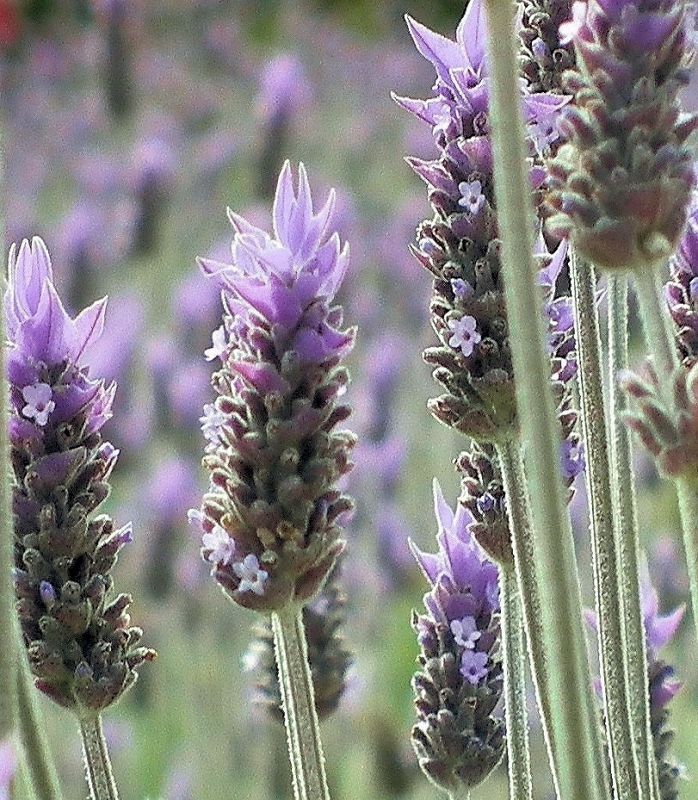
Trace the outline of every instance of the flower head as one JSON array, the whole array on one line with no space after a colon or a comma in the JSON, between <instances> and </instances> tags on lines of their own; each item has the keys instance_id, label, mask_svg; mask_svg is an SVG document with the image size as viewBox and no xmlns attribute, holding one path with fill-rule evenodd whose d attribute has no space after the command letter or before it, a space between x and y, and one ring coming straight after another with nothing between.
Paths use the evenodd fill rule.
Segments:
<instances>
[{"instance_id":1,"label":"flower head","mask_svg":"<svg viewBox=\"0 0 698 800\"><path fill-rule=\"evenodd\" d=\"M679 0L591 0L574 4L572 20L562 30L574 43L577 66L566 75L565 85L574 95L574 102L564 109L558 128L566 141L550 164L552 216L547 223L551 234L570 237L580 254L599 266L611 269L654 268L670 257L682 233L694 180L693 157L685 142L698 122L698 118L682 116L678 98L679 89L687 82L692 46L689 37L691 3Z\"/></svg>"},{"instance_id":2,"label":"flower head","mask_svg":"<svg viewBox=\"0 0 698 800\"><path fill-rule=\"evenodd\" d=\"M438 551L434 554L424 553L413 545L415 557L431 587L424 599L426 614L413 616L413 623L421 649L419 659L420 669L413 682L418 720L412 732L412 741L422 770L438 786L453 794L481 783L495 767L504 753L504 724L491 714L502 693L502 673L499 652L499 603L497 567L485 557L471 534L472 516L461 504L455 512L445 502L439 484L434 481L434 500L438 526Z\"/></svg>"},{"instance_id":3,"label":"flower head","mask_svg":"<svg viewBox=\"0 0 698 800\"><path fill-rule=\"evenodd\" d=\"M483 0L470 0L453 42L407 17L409 31L419 52L432 64L437 74L433 97L426 100L395 97L397 103L431 126L439 156L431 161L409 158L408 163L426 184L434 216L419 226L414 254L434 279L430 313L438 343L424 352L425 361L434 367L433 377L447 391L429 402L430 411L440 421L480 441L497 441L512 435L517 429L516 403L501 266L493 176L493 159L489 115L489 80L485 43L487 38ZM554 122L567 97L530 92L521 96L532 141L553 141L556 137ZM531 162L530 179L533 192L539 193L545 178L545 171ZM550 254L541 238L540 257L542 268L558 254ZM551 302L554 282L550 282L545 290Z\"/></svg>"},{"instance_id":4,"label":"flower head","mask_svg":"<svg viewBox=\"0 0 698 800\"><path fill-rule=\"evenodd\" d=\"M116 530L108 515L94 513L109 493L108 480L119 452L101 437L100 429L110 417L115 387L90 378L85 353L102 332L106 301L98 301L73 319L66 312L55 288L50 258L44 242L36 238L10 250L8 284L4 299L8 325L8 374L12 402L9 428L14 472L13 503L15 538L15 583L21 626L36 686L61 705L82 713L86 709L96 712L111 704L136 680L135 666L154 657L154 651L138 646L142 631L130 625L128 595L111 596L111 570L122 547L133 539L130 524Z\"/></svg>"},{"instance_id":5,"label":"flower head","mask_svg":"<svg viewBox=\"0 0 698 800\"><path fill-rule=\"evenodd\" d=\"M205 558L214 562L213 575L234 600L244 606L266 610L280 608L292 600L306 602L319 589L343 547L340 528L352 502L336 488L337 479L350 470L349 452L355 440L352 434L334 429L350 412L340 401L349 378L340 363L353 346L354 330L341 330L342 310L331 304L347 270L348 251L333 228L334 191L319 210L315 210L304 165L299 165L297 186L287 161L279 176L273 210L273 235L259 229L234 212L228 212L234 229L231 265L200 258L201 269L221 286L225 310L223 326L213 342L222 364L212 378L218 401L205 407L201 426L208 442L204 461L211 474L211 485L201 508ZM234 543L234 558L228 558L227 541L219 530Z\"/></svg>"}]
</instances>

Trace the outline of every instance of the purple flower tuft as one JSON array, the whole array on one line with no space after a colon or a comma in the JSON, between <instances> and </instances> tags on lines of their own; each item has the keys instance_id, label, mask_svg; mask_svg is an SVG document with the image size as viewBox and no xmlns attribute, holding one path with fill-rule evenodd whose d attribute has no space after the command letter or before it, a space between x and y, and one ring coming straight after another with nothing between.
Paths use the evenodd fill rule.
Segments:
<instances>
[{"instance_id":1,"label":"purple flower tuft","mask_svg":"<svg viewBox=\"0 0 698 800\"><path fill-rule=\"evenodd\" d=\"M120 549L133 539L130 523L115 532L109 516L92 514L109 495L108 481L119 452L101 437L100 429L110 417L115 387L90 378L85 353L102 333L106 300L98 301L73 318L68 315L55 288L49 253L40 238L10 249L8 284L4 299L9 339L8 370L11 398L10 435L14 473L13 501L15 536L15 583L21 627L37 687L58 703L76 711L103 709L115 701L136 679L135 666L154 657L154 652L138 645L142 631L130 626L128 594L110 598L111 572Z\"/></svg>"},{"instance_id":2,"label":"purple flower tuft","mask_svg":"<svg viewBox=\"0 0 698 800\"><path fill-rule=\"evenodd\" d=\"M426 614L412 616L421 651L419 658L420 669L413 682L418 720L412 731L412 741L422 770L439 787L455 795L482 782L501 759L505 747L504 722L491 715L502 694L502 670L499 652L499 618L498 569L481 551L471 532L472 517L466 508L459 504L455 513L444 500L440 486L434 481L434 502L438 526L438 553L428 555L412 545L415 557L431 588L424 598Z\"/></svg>"},{"instance_id":3,"label":"purple flower tuft","mask_svg":"<svg viewBox=\"0 0 698 800\"><path fill-rule=\"evenodd\" d=\"M410 157L407 162L426 184L434 216L419 226L414 254L434 279L430 313L438 344L424 351L424 359L434 368L434 378L447 392L429 401L429 408L436 419L480 441L496 442L515 434L518 426L502 274L493 181L493 158L490 138L488 69L485 53L485 17L483 0L470 0L453 42L407 17L410 33L419 52L433 65L437 76L433 97L423 100L395 97L397 103L431 126L439 156L430 162ZM556 346L551 348L555 359L566 359L574 347L563 300L554 301L555 281L565 257L565 249L550 254L541 236L538 254L545 273L541 282L545 299L550 306L551 334ZM531 155L535 154L535 141L555 141L554 119L568 98L557 95L528 93L521 97L530 131ZM530 181L537 195L545 179L545 171L531 162ZM557 361L554 371L556 381L564 383L570 376Z\"/></svg>"},{"instance_id":4,"label":"purple flower tuft","mask_svg":"<svg viewBox=\"0 0 698 800\"><path fill-rule=\"evenodd\" d=\"M691 40L692 4L684 0L591 0L573 3L570 21L561 27L565 39L575 43L576 68L565 73L565 86L574 96L574 102L564 109L558 128L565 142L549 165L551 182L549 231L554 235L569 237L582 256L606 269L644 269L663 264L671 255L682 235L694 180L693 156L685 142L697 125L698 118L682 115L677 93L688 80L693 48Z\"/></svg>"},{"instance_id":5,"label":"purple flower tuft","mask_svg":"<svg viewBox=\"0 0 698 800\"><path fill-rule=\"evenodd\" d=\"M290 602L306 602L318 591L343 547L340 526L353 504L336 487L336 481L352 467L348 454L355 441L352 434L334 428L349 415L348 407L340 403L349 375L340 363L353 346L354 330L342 330L342 310L332 304L348 266L348 249L333 230L334 191L319 210L315 210L304 165L299 166L297 188L287 161L279 176L273 210L273 236L232 211L228 213L235 232L232 244L232 265L200 258L201 268L220 285L225 309L222 332L216 331L214 347L222 368L212 378L219 399L205 407L201 425L208 443L204 462L211 474L211 485L202 505L203 557L214 564L213 575L234 600L244 606L262 610L278 609Z\"/></svg>"}]
</instances>

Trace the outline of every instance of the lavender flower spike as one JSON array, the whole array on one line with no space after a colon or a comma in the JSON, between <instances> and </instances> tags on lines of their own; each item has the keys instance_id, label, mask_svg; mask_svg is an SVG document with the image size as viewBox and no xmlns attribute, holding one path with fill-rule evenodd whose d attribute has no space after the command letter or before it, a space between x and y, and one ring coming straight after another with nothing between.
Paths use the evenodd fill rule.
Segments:
<instances>
[{"instance_id":1,"label":"lavender flower spike","mask_svg":"<svg viewBox=\"0 0 698 800\"><path fill-rule=\"evenodd\" d=\"M20 621L36 686L58 703L82 715L98 712L118 699L136 679L136 666L155 657L154 651L138 646L143 631L131 625L127 610L132 598L124 593L112 597L113 580L110 574L120 550L132 537L130 524L116 531L109 516L92 514L109 494L108 480L119 452L101 438L100 429L110 417L115 387L90 378L85 354L102 333L107 300L97 301L73 319L67 314L54 286L50 256L41 238L10 249L8 286L4 298L9 343L8 372L11 396L10 437L14 475L15 581Z\"/></svg>"},{"instance_id":2,"label":"lavender flower spike","mask_svg":"<svg viewBox=\"0 0 698 800\"><path fill-rule=\"evenodd\" d=\"M202 420L207 443L204 462L210 473L210 488L202 504L203 557L213 564L212 574L237 604L260 610L280 610L292 603L305 603L319 590L344 546L341 526L353 504L337 487L337 480L351 469L349 455L355 440L353 434L336 428L351 412L340 400L350 377L341 362L353 346L355 330L342 330L342 309L331 304L347 270L348 249L332 231L334 192L319 211L314 210L305 168L300 164L296 190L288 161L279 175L273 211L273 237L230 211L234 231L231 266L200 258L200 266L223 288L225 344L220 356L221 367L212 378L218 398Z\"/></svg>"},{"instance_id":3,"label":"lavender flower spike","mask_svg":"<svg viewBox=\"0 0 698 800\"><path fill-rule=\"evenodd\" d=\"M439 343L424 351L424 360L434 367L433 378L445 388L445 393L429 401L429 409L437 420L481 442L501 442L509 439L519 431L500 255L501 248L493 183L493 157L490 136L488 63L485 56L486 30L483 0L471 0L457 29L455 41L448 40L407 17L409 29L418 51L430 61L436 72L435 96L425 100L395 97L397 103L431 126L439 156L431 161L408 158L408 163L426 184L434 216L419 225L414 255L434 279L430 308L431 322ZM542 147L541 132L553 130L553 119L568 98L545 94L528 95L522 98L533 141ZM542 268L554 262L558 272L566 255L563 247L550 255L541 237L539 254ZM557 340L551 350L557 368L570 352L570 335ZM543 168L532 166L530 176L532 190L539 190L546 178ZM553 301L554 281L549 281L543 290L549 306ZM559 393L563 392L566 377L556 375Z\"/></svg>"},{"instance_id":4,"label":"lavender flower spike","mask_svg":"<svg viewBox=\"0 0 698 800\"><path fill-rule=\"evenodd\" d=\"M581 256L606 269L644 269L665 262L674 250L683 229L694 179L693 157L685 142L697 125L697 117L682 117L678 97L679 89L688 82L691 51L692 4L684 0L591 0L572 4L573 19L564 25L565 38L574 41L577 67L566 74L565 86L576 98L564 111L558 127L567 142L550 164L553 214L548 229L557 235L570 237Z\"/></svg>"},{"instance_id":5,"label":"lavender flower spike","mask_svg":"<svg viewBox=\"0 0 698 800\"><path fill-rule=\"evenodd\" d=\"M437 786L456 797L482 782L501 760L505 747L504 721L492 715L502 695L503 683L500 655L498 568L484 556L471 534L471 514L461 505L453 512L444 499L439 484L434 481L434 501L439 530L437 535L438 553L425 554L412 544L413 552L431 588L424 598L426 615L414 614L413 623L421 650L419 658L420 669L413 682L418 720L412 731L412 741L422 770Z\"/></svg>"}]
</instances>

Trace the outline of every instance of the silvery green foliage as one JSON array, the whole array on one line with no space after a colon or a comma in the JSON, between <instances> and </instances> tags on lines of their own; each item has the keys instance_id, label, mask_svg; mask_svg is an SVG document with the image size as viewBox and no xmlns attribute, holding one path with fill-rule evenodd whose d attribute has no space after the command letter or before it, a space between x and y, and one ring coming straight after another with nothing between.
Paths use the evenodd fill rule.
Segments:
<instances>
[{"instance_id":1,"label":"silvery green foliage","mask_svg":"<svg viewBox=\"0 0 698 800\"><path fill-rule=\"evenodd\" d=\"M200 511L193 514L202 526L202 556L212 564L212 574L232 600L245 607L266 611L309 601L321 587L343 549L342 528L353 503L337 486L337 481L351 469L350 452L356 440L352 433L336 428L351 412L342 399L350 376L341 362L353 347L355 331L342 329L342 309L332 303L348 266L348 251L332 228L334 216L334 191L320 210L315 212L305 168L300 164L296 189L288 161L280 173L273 210L274 230L273 237L231 211L230 218L234 228L231 265L201 258L202 270L220 284L225 309L223 324L215 333L206 358L221 361L212 381L218 400L205 408L201 427L207 442L204 462L211 480Z\"/></svg>"},{"instance_id":2,"label":"silvery green foliage","mask_svg":"<svg viewBox=\"0 0 698 800\"><path fill-rule=\"evenodd\" d=\"M434 499L439 531L437 535L438 551L434 554L425 553L413 546L413 552L431 588L424 598L426 614L413 614L413 624L420 645L419 668L413 680L417 721L412 731L412 741L421 769L437 786L456 796L481 783L499 763L505 750L505 723L494 711L502 696L503 684L500 644L498 569L481 551L470 530L471 516L461 504L454 513L444 500L439 485L434 483Z\"/></svg>"},{"instance_id":3,"label":"silvery green foliage","mask_svg":"<svg viewBox=\"0 0 698 800\"><path fill-rule=\"evenodd\" d=\"M339 562L320 591L303 609L303 618L316 710L319 719L324 719L336 710L346 688L347 674L352 662L352 657L346 645L342 629L345 618L346 598L339 582ZM246 658L246 664L254 679L258 700L268 711L273 718L282 723L284 720L271 624L267 620L254 626L256 637L250 645Z\"/></svg>"},{"instance_id":4,"label":"silvery green foliage","mask_svg":"<svg viewBox=\"0 0 698 800\"><path fill-rule=\"evenodd\" d=\"M548 230L555 235L569 237L580 255L600 267L611 269L643 269L665 262L677 245L683 229L694 179L693 156L686 143L698 120L682 115L677 93L688 81L692 53L690 4L684 0L593 0L573 3L573 18L565 26L563 41L574 41L577 67L565 75L564 87L575 99L563 110L558 128L566 141L550 164L553 216L548 220Z\"/></svg>"},{"instance_id":5,"label":"silvery green foliage","mask_svg":"<svg viewBox=\"0 0 698 800\"><path fill-rule=\"evenodd\" d=\"M126 594L113 595L112 571L121 548L133 539L130 523L116 531L110 516L94 513L109 494L109 478L119 453L110 443L102 440L100 430L110 416L115 387L90 377L84 353L102 333L106 301L98 301L73 319L67 314L54 286L51 260L43 241L36 238L11 249L5 307L9 345L7 357L11 397L9 432L14 475L15 583L19 616L35 685L60 705L78 712L100 710L112 704L137 680L136 666L155 657L154 651L139 645L142 629L131 626L128 610L132 598Z\"/></svg>"}]
</instances>

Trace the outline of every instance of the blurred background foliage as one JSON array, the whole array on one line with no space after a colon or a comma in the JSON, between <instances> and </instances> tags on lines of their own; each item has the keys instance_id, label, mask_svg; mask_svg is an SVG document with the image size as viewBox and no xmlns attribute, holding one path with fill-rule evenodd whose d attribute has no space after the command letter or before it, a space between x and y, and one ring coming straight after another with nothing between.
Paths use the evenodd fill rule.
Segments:
<instances>
[{"instance_id":1,"label":"blurred background foliage","mask_svg":"<svg viewBox=\"0 0 698 800\"><path fill-rule=\"evenodd\" d=\"M105 722L123 798L284 800L291 796L283 729L254 703L254 661L247 655L254 616L228 603L208 577L185 517L205 489L198 418L210 398L210 366L202 356L220 314L220 300L195 268L197 254L226 260L231 234L225 215L227 205L266 225L275 176L284 158L305 160L316 193L337 186L343 236L352 244L352 268L341 297L349 322L360 326L350 393L355 409L352 425L361 438L350 486L358 501L342 577L347 600L345 635L354 660L340 708L322 724L333 798L433 798L435 791L419 773L408 740L413 717L410 683L417 647L408 619L426 589L408 554L407 537L433 550L432 476L438 476L451 503L459 490L451 463L465 443L431 419L424 404L433 388L419 351L432 340L427 323L429 280L407 251L417 223L428 213L423 187L403 162L404 154L428 156L432 137L391 102L389 91L423 97L431 84L431 70L415 53L402 19L404 12L451 36L464 7L449 0L256 0L27 0L17 3L0 0L6 236L9 243L38 233L49 244L60 289L73 310L108 292L111 302L104 339L92 356L92 373L120 383L109 435L122 454L109 509L120 523L133 518L136 540L117 565L117 587L135 595L133 615L161 656ZM639 454L641 514L651 571L666 610L687 599L673 496ZM698 721L696 646L686 623L671 654L685 687L674 703L677 755L694 777L698 772L694 727ZM78 738L69 715L41 700L67 798L84 792ZM591 601L582 487L573 506L587 603ZM551 796L540 732L533 718L535 766L540 798ZM472 798L506 798L504 766Z\"/></svg>"}]
</instances>

